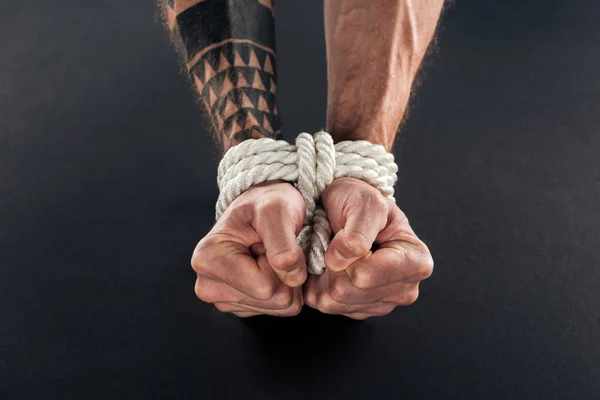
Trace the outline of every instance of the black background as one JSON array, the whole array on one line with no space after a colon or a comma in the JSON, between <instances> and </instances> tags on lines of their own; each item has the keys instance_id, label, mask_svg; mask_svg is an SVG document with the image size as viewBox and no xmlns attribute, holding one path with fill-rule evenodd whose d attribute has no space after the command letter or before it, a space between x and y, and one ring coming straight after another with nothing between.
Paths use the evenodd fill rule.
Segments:
<instances>
[{"instance_id":1,"label":"black background","mask_svg":"<svg viewBox=\"0 0 600 400\"><path fill-rule=\"evenodd\" d=\"M538 399L600 398L600 274L598 269L600 238L600 4L595 0L545 0L459 1L443 17L437 48L427 62L396 152L401 169L397 198L419 235L429 244L436 262L435 274L422 285L420 301L387 317L358 322L308 311L293 319L259 318L241 321L196 300L189 261L194 245L212 226L217 191L215 181L217 159L197 103L159 22L153 1L79 1L1 1L0 14L0 398L115 399L146 398L202 399L255 397L265 399L469 398ZM302 0L277 3L278 95L287 137L324 127L326 83L321 0Z\"/></svg>"}]
</instances>

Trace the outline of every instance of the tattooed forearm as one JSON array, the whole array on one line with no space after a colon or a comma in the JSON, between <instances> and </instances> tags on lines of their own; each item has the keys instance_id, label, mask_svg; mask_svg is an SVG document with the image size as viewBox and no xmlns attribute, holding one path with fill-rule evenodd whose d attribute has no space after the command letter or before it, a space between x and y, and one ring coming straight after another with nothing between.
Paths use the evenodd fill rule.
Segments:
<instances>
[{"instance_id":1,"label":"tattooed forearm","mask_svg":"<svg viewBox=\"0 0 600 400\"><path fill-rule=\"evenodd\" d=\"M273 0L162 0L161 4L165 21L182 56L215 132L215 137L223 151L248 138L275 137L280 133L281 126L280 117L276 102L276 67Z\"/></svg>"}]
</instances>

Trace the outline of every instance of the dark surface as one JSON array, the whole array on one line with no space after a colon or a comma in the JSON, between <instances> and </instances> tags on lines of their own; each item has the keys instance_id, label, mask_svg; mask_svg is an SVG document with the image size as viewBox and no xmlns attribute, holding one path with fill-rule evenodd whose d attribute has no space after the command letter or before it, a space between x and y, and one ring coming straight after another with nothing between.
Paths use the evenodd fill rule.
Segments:
<instances>
[{"instance_id":1,"label":"dark surface","mask_svg":"<svg viewBox=\"0 0 600 400\"><path fill-rule=\"evenodd\" d=\"M420 301L387 317L359 322L307 312L294 319L259 318L243 322L195 300L189 259L194 245L211 227L216 196L215 173L217 160L191 89L178 72L178 62L156 19L152 1L29 1L0 3L0 399L116 399L149 398L191 399L249 397L272 399L480 398L485 399L600 398L600 274L598 270L600 242L600 4L595 0L494 1L462 0L444 16L438 49L428 62L397 152L401 170L397 200L434 254L437 270L423 286ZM325 68L321 1L279 1L277 8L279 98L286 132L314 131L323 126L325 107Z\"/></svg>"}]
</instances>

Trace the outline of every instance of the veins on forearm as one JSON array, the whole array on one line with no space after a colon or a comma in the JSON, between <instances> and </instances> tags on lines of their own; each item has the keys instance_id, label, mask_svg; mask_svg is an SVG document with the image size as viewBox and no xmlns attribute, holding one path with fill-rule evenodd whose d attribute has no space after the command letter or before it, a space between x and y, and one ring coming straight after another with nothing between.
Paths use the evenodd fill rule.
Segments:
<instances>
[{"instance_id":1,"label":"veins on forearm","mask_svg":"<svg viewBox=\"0 0 600 400\"><path fill-rule=\"evenodd\" d=\"M162 0L164 19L179 50L186 62L186 66L215 132L215 136L223 151L248 138L275 137L280 133L280 116L276 101L276 61L274 31L274 16L272 0Z\"/></svg>"},{"instance_id":2,"label":"veins on forearm","mask_svg":"<svg viewBox=\"0 0 600 400\"><path fill-rule=\"evenodd\" d=\"M413 84L423 58L434 33L443 4L443 0L432 0L425 2L414 2L406 0L348 0L325 2L325 21L328 67L328 95L327 128L336 141L365 139L383 145L389 150L392 146L398 129L405 113Z\"/></svg>"}]
</instances>

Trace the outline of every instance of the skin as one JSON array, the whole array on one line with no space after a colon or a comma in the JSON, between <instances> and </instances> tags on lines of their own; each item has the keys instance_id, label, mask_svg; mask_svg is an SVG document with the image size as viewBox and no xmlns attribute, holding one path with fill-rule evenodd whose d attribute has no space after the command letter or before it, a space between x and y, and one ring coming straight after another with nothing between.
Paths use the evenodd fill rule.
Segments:
<instances>
[{"instance_id":1,"label":"skin","mask_svg":"<svg viewBox=\"0 0 600 400\"><path fill-rule=\"evenodd\" d=\"M238 197L209 233L197 245L192 258L192 266L197 273L196 294L203 301L214 304L217 309L243 317L258 315L293 316L306 304L325 313L343 315L356 319L386 315L396 307L412 304L418 297L419 283L432 274L433 260L427 246L417 237L401 209L368 184L352 178L342 178L334 181L323 193L321 199L335 234L325 255L326 271L323 275L307 277L305 258L295 238L300 231L305 211L300 193L290 184L278 181L257 185ZM390 152L407 106L411 88L436 27L443 5L442 0L326 0L325 5L325 24L328 66L328 87L327 130L335 140L365 140L382 145ZM165 0L162 4L166 23L198 92L199 99L213 126L217 146L223 151L244 140L262 137L280 138L281 124L275 97L276 74L274 40L270 40L274 15L271 1L259 0ZM219 15L203 15L214 11L216 3L227 3L227 19L231 25L252 19L258 21L252 31L228 28L218 33L219 27L205 21L215 21ZM226 32L238 32L230 38Z\"/></svg>"},{"instance_id":2,"label":"skin","mask_svg":"<svg viewBox=\"0 0 600 400\"><path fill-rule=\"evenodd\" d=\"M307 276L305 259L296 237L300 232L305 214L305 205L300 193L289 183L274 181L254 186L236 199L207 235L197 245L192 258L192 265L197 274L196 293L201 300L213 304L222 312L230 312L243 317L260 314L279 316L293 316L299 313L303 304L301 285L305 282Z\"/></svg>"},{"instance_id":3,"label":"skin","mask_svg":"<svg viewBox=\"0 0 600 400\"><path fill-rule=\"evenodd\" d=\"M281 120L276 98L277 80L273 6L271 0L159 0L166 26L197 94L199 102L212 127L216 145L223 153L242 141L253 138L279 138L281 134Z\"/></svg>"},{"instance_id":4,"label":"skin","mask_svg":"<svg viewBox=\"0 0 600 400\"><path fill-rule=\"evenodd\" d=\"M364 182L351 178L341 178L333 182L322 194L322 203L328 215L334 235L325 255L326 270L322 275L309 277L304 289L304 300L307 305L329 314L341 314L356 319L389 314L396 306L405 306L414 303L418 297L420 281L428 278L433 270L433 260L427 247L414 233L406 217L393 201L384 197L376 189Z\"/></svg>"},{"instance_id":5,"label":"skin","mask_svg":"<svg viewBox=\"0 0 600 400\"><path fill-rule=\"evenodd\" d=\"M382 145L390 152L406 109L414 80L434 34L443 6L443 0L329 0L324 2L324 16L327 51L328 101L326 130L338 141L347 140L365 140Z\"/></svg>"},{"instance_id":6,"label":"skin","mask_svg":"<svg viewBox=\"0 0 600 400\"><path fill-rule=\"evenodd\" d=\"M407 106L412 86L433 35L443 7L442 0L331 0L324 3L328 67L328 91L327 130L336 141L349 140L365 140L382 145L390 152ZM335 181L325 189L321 199L333 229L334 236L325 254L326 271L322 276L310 276L304 290L304 299L306 304L325 313L346 315L351 318L360 319L388 314L396 307L412 304L418 297L420 281L428 278L433 270L433 260L427 246L417 237L401 209L369 185L356 179L344 178Z\"/></svg>"}]
</instances>

